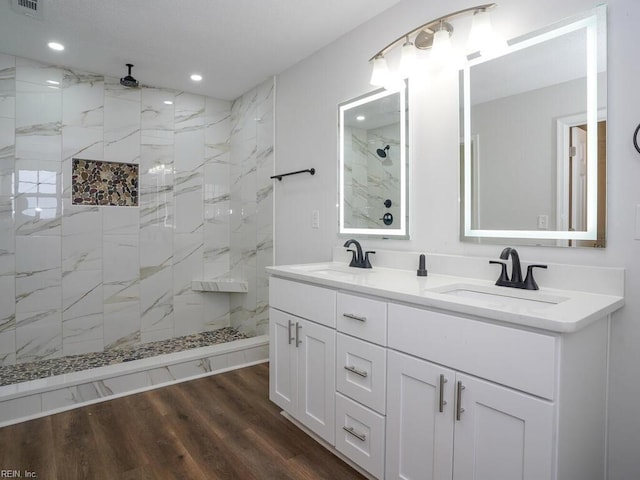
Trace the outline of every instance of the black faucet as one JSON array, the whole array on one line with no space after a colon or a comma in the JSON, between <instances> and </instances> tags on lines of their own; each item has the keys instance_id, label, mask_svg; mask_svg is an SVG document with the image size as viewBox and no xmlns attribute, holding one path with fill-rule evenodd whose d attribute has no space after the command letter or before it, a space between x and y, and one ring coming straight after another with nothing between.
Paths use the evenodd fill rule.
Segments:
<instances>
[{"instance_id":1,"label":"black faucet","mask_svg":"<svg viewBox=\"0 0 640 480\"><path fill-rule=\"evenodd\" d=\"M511 247L505 247L500 255L500 259L507 260L511 257L512 262L511 277L507 273L507 269L506 262L489 260L491 264L499 264L502 266L500 276L494 285L533 290L538 290L539 288L533 276L533 268L542 268L546 269L547 265L534 264L527 267L526 279L522 280L522 274L519 256L517 250Z\"/></svg>"},{"instance_id":2,"label":"black faucet","mask_svg":"<svg viewBox=\"0 0 640 480\"><path fill-rule=\"evenodd\" d=\"M367 251L363 253L362 248L359 242L354 239L350 239L345 242L344 247L348 247L352 245L356 245L356 250L348 249L348 251L352 252L352 258L349 266L359 268L372 268L369 258L369 254L375 254L375 251Z\"/></svg>"}]
</instances>

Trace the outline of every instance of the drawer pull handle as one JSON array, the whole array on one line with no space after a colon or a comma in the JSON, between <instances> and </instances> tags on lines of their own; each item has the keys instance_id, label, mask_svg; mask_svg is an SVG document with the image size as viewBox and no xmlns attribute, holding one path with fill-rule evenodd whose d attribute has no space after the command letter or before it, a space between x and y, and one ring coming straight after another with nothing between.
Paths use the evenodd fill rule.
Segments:
<instances>
[{"instance_id":1,"label":"drawer pull handle","mask_svg":"<svg viewBox=\"0 0 640 480\"><path fill-rule=\"evenodd\" d=\"M300 322L296 322L295 333L295 342L296 348L299 347L299 346L302 342L299 337L299 330L303 327L298 323Z\"/></svg>"},{"instance_id":2,"label":"drawer pull handle","mask_svg":"<svg viewBox=\"0 0 640 480\"><path fill-rule=\"evenodd\" d=\"M462 392L465 388L461 381L457 381L456 405L456 421L460 421L461 419L461 414L465 411L463 407L462 409L461 403L462 399Z\"/></svg>"},{"instance_id":3,"label":"drawer pull handle","mask_svg":"<svg viewBox=\"0 0 640 480\"><path fill-rule=\"evenodd\" d=\"M347 432L361 441L364 442L366 441L366 434L357 432L351 427L344 426L341 428Z\"/></svg>"},{"instance_id":4,"label":"drawer pull handle","mask_svg":"<svg viewBox=\"0 0 640 480\"><path fill-rule=\"evenodd\" d=\"M353 366L346 366L345 364L344 369L364 378L365 378L369 375L368 374L366 371L360 370L356 368Z\"/></svg>"},{"instance_id":5,"label":"drawer pull handle","mask_svg":"<svg viewBox=\"0 0 640 480\"><path fill-rule=\"evenodd\" d=\"M288 344L291 345L291 343L294 339L292 336L292 330L293 322L290 320L288 320Z\"/></svg>"},{"instance_id":6,"label":"drawer pull handle","mask_svg":"<svg viewBox=\"0 0 640 480\"><path fill-rule=\"evenodd\" d=\"M443 374L440 374L439 387L439 411L441 414L444 410L444 406L448 403L444 400L444 384L447 383L447 380Z\"/></svg>"},{"instance_id":7,"label":"drawer pull handle","mask_svg":"<svg viewBox=\"0 0 640 480\"><path fill-rule=\"evenodd\" d=\"M356 320L362 322L366 322L367 318L366 317L348 313L344 313L343 316L350 319Z\"/></svg>"}]
</instances>

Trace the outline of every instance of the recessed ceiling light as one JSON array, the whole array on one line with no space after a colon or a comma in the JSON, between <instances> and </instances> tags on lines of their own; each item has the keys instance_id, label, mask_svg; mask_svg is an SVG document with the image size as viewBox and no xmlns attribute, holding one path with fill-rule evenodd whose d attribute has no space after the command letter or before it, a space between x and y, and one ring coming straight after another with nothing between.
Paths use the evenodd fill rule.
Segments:
<instances>
[{"instance_id":1,"label":"recessed ceiling light","mask_svg":"<svg viewBox=\"0 0 640 480\"><path fill-rule=\"evenodd\" d=\"M190 77L192 81L198 82L202 80L203 79L202 75L193 73Z\"/></svg>"},{"instance_id":2,"label":"recessed ceiling light","mask_svg":"<svg viewBox=\"0 0 640 480\"><path fill-rule=\"evenodd\" d=\"M60 82L53 80L46 80L46 82L52 85L59 85L60 83Z\"/></svg>"},{"instance_id":3,"label":"recessed ceiling light","mask_svg":"<svg viewBox=\"0 0 640 480\"><path fill-rule=\"evenodd\" d=\"M48 45L49 48L53 50L60 51L64 50L65 49L64 45L61 44L56 42L49 42Z\"/></svg>"},{"instance_id":4,"label":"recessed ceiling light","mask_svg":"<svg viewBox=\"0 0 640 480\"><path fill-rule=\"evenodd\" d=\"M163 103L167 105L172 105L173 103L173 101L169 100L165 100Z\"/></svg>"},{"instance_id":5,"label":"recessed ceiling light","mask_svg":"<svg viewBox=\"0 0 640 480\"><path fill-rule=\"evenodd\" d=\"M363 121L365 120L365 116L363 115L358 115L356 118L357 121Z\"/></svg>"}]
</instances>

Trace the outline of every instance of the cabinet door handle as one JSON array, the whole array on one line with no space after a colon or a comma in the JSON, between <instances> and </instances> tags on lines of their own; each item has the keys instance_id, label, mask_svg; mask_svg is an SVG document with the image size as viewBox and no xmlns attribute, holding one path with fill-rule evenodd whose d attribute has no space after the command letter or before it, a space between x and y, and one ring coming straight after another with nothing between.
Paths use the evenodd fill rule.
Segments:
<instances>
[{"instance_id":1,"label":"cabinet door handle","mask_svg":"<svg viewBox=\"0 0 640 480\"><path fill-rule=\"evenodd\" d=\"M439 385L439 411L441 414L444 410L444 406L448 403L444 400L444 384L447 383L447 379L445 378L444 374L440 374Z\"/></svg>"},{"instance_id":2,"label":"cabinet door handle","mask_svg":"<svg viewBox=\"0 0 640 480\"><path fill-rule=\"evenodd\" d=\"M366 322L367 318L364 316L360 316L355 314L347 313L343 313L343 316L350 319L356 320L362 322Z\"/></svg>"},{"instance_id":3,"label":"cabinet door handle","mask_svg":"<svg viewBox=\"0 0 640 480\"><path fill-rule=\"evenodd\" d=\"M291 345L291 343L294 339L292 336L292 330L293 322L290 320L288 320L288 344Z\"/></svg>"},{"instance_id":4,"label":"cabinet door handle","mask_svg":"<svg viewBox=\"0 0 640 480\"><path fill-rule=\"evenodd\" d=\"M344 369L355 374L364 378L365 378L369 375L368 374L366 371L360 370L356 368L353 366L344 366Z\"/></svg>"},{"instance_id":5,"label":"cabinet door handle","mask_svg":"<svg viewBox=\"0 0 640 480\"><path fill-rule=\"evenodd\" d=\"M461 403L462 397L462 392L465 388L461 381L457 381L456 403L456 421L460 421L461 419L461 414L465 411L463 407L462 409Z\"/></svg>"},{"instance_id":6,"label":"cabinet door handle","mask_svg":"<svg viewBox=\"0 0 640 480\"><path fill-rule=\"evenodd\" d=\"M366 434L357 432L351 427L344 426L341 428L347 432L361 441L364 442L366 441Z\"/></svg>"},{"instance_id":7,"label":"cabinet door handle","mask_svg":"<svg viewBox=\"0 0 640 480\"><path fill-rule=\"evenodd\" d=\"M298 323L300 322L296 322L295 333L295 341L296 349L302 342L299 338L299 330L303 327Z\"/></svg>"}]
</instances>

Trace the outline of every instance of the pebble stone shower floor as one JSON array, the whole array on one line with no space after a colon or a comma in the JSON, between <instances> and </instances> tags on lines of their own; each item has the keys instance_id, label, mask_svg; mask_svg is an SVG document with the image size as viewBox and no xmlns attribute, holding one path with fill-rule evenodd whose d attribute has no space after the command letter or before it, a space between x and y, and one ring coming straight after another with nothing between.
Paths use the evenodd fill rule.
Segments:
<instances>
[{"instance_id":1,"label":"pebble stone shower floor","mask_svg":"<svg viewBox=\"0 0 640 480\"><path fill-rule=\"evenodd\" d=\"M128 347L108 350L100 352L66 356L58 358L12 365L0 366L0 386L8 385L32 380L110 365L171 353L249 338L232 327L226 327L221 329Z\"/></svg>"}]
</instances>

